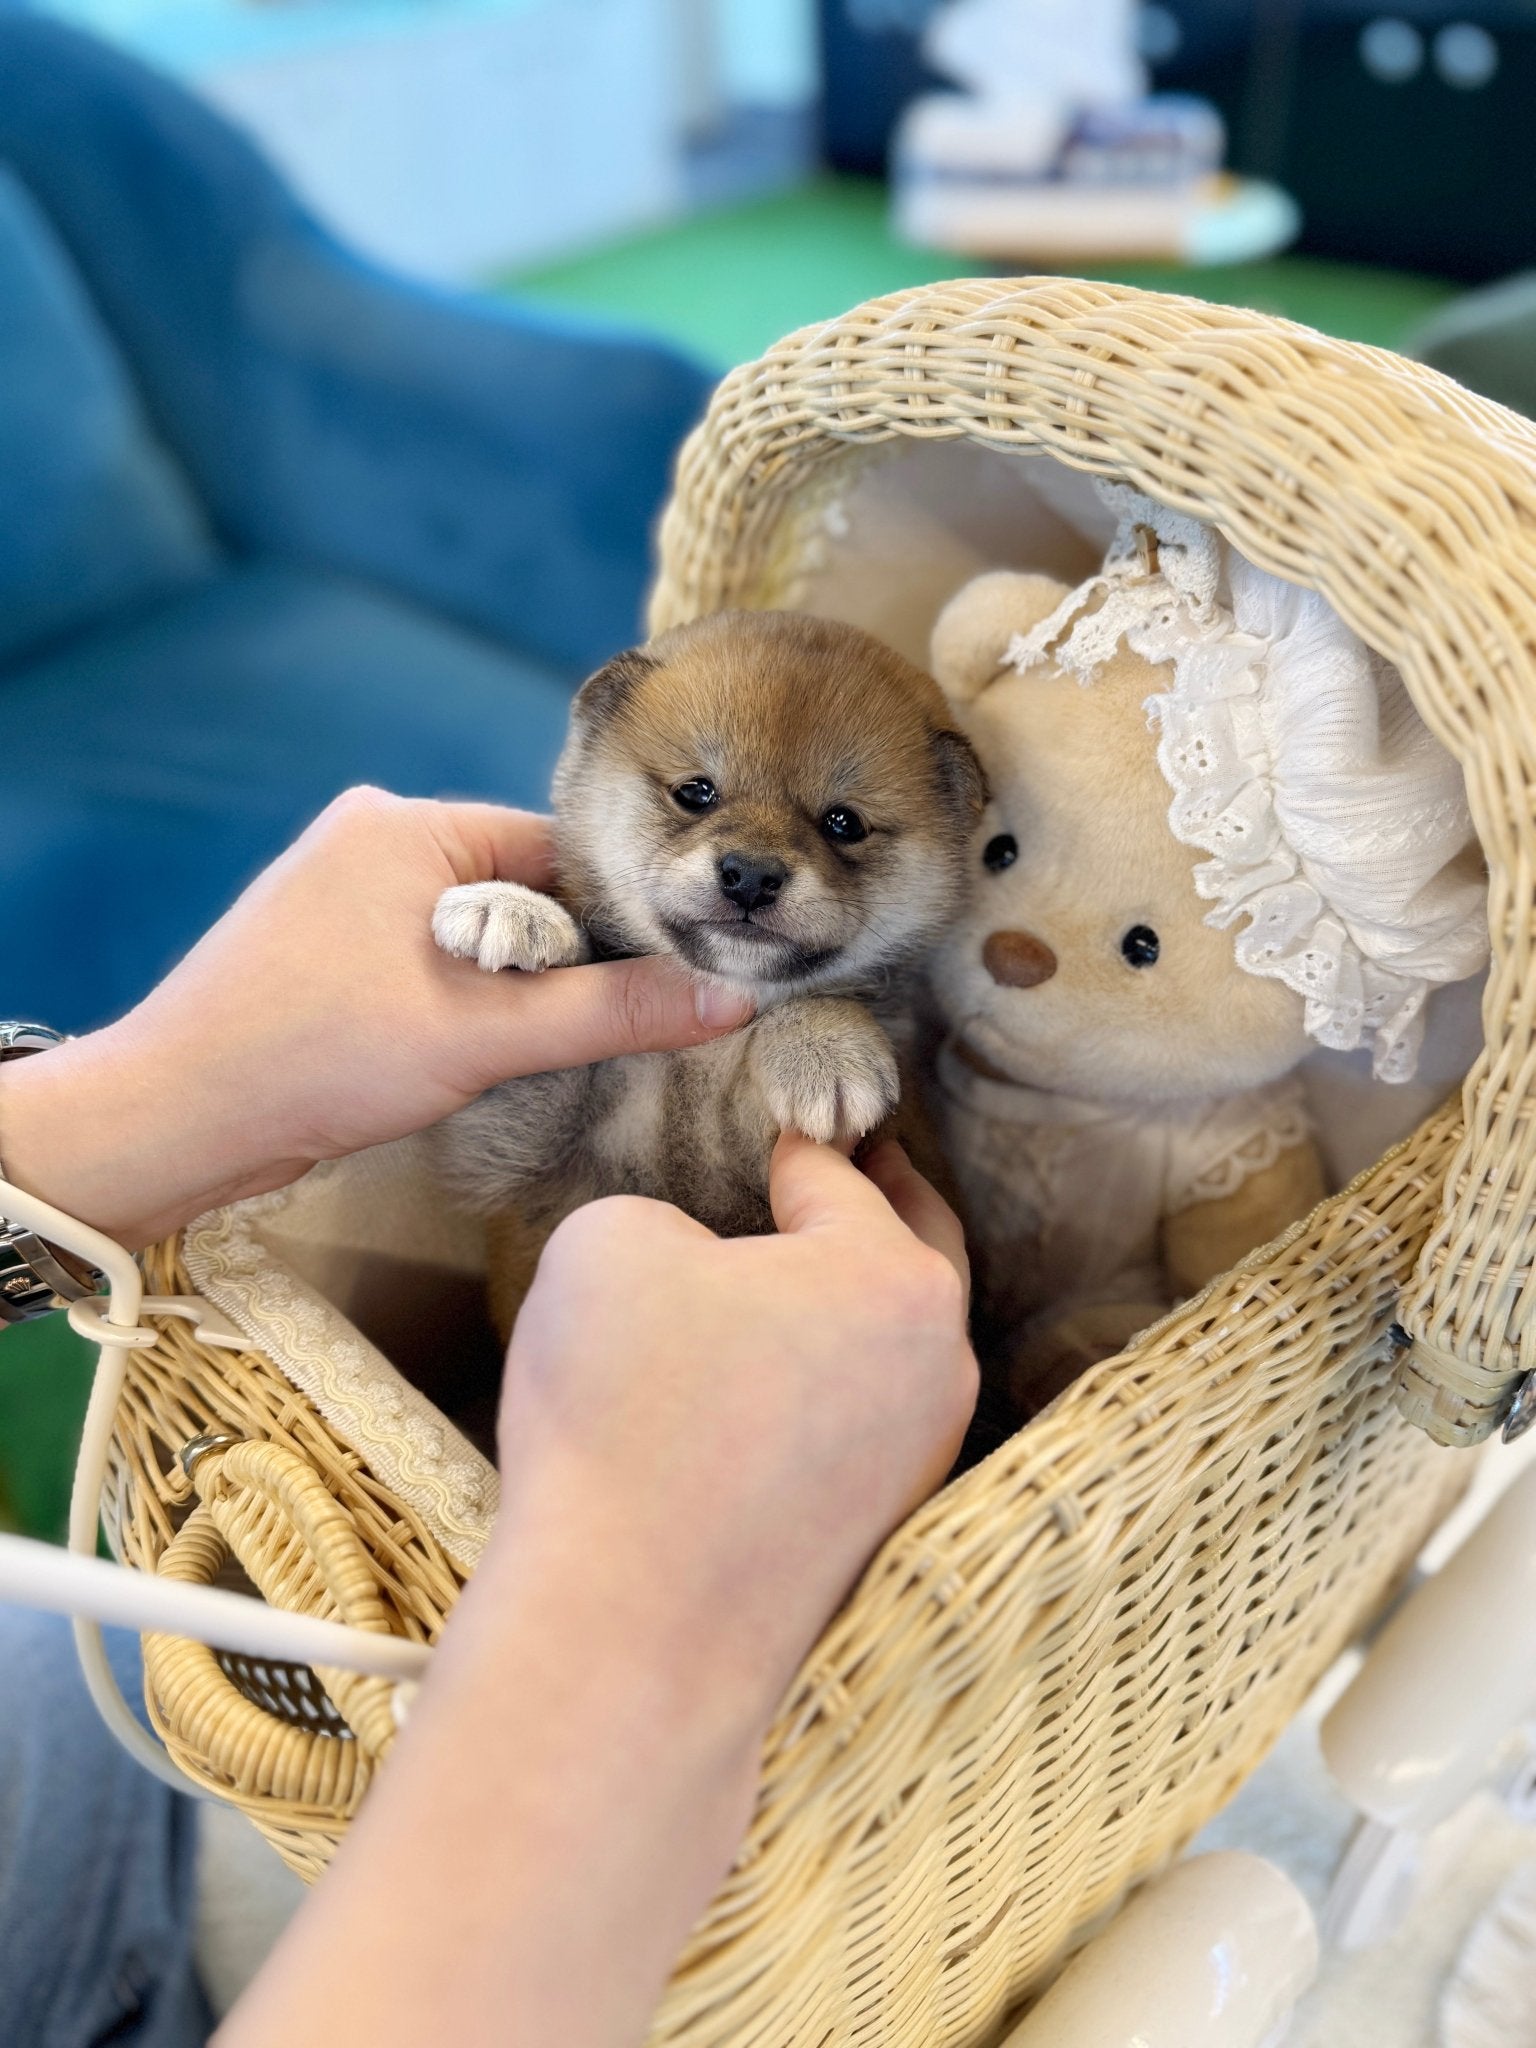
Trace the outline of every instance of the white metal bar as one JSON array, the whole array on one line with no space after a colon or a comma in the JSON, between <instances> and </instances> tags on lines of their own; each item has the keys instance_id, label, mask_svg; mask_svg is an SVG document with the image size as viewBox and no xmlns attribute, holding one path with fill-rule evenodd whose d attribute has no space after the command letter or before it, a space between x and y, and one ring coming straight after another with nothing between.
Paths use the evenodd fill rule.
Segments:
<instances>
[{"instance_id":1,"label":"white metal bar","mask_svg":"<svg viewBox=\"0 0 1536 2048\"><path fill-rule=\"evenodd\" d=\"M423 1644L269 1606L261 1601L218 1588L190 1585L68 1552L24 1537L0 1535L0 1600L132 1629L167 1633L255 1656L311 1665L322 1665L399 1681L418 1681L424 1676L432 1651Z\"/></svg>"}]
</instances>

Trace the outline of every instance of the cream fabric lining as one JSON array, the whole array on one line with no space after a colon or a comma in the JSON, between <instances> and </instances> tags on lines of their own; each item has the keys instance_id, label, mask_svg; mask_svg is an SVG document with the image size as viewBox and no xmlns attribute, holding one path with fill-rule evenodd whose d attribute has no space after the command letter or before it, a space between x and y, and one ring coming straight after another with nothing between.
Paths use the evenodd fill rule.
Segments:
<instances>
[{"instance_id":1,"label":"cream fabric lining","mask_svg":"<svg viewBox=\"0 0 1536 2048\"><path fill-rule=\"evenodd\" d=\"M1075 584L1100 564L1116 530L1116 514L1103 502L1092 479L1042 456L1019 457L956 442L847 449L797 500L782 546L784 558L773 602L865 628L926 671L933 623L949 597L976 575L1003 565L1048 574Z\"/></svg>"},{"instance_id":2,"label":"cream fabric lining","mask_svg":"<svg viewBox=\"0 0 1536 2048\"><path fill-rule=\"evenodd\" d=\"M470 1237L428 1181L416 1150L409 1142L315 1169L294 1187L203 1215L188 1228L183 1241L187 1269L200 1293L225 1312L346 1442L364 1451L375 1475L417 1513L457 1566L472 1570L488 1538L500 1494L496 1469L343 1313L334 1296L346 1297L355 1314L360 1286L383 1266L469 1280L477 1263Z\"/></svg>"}]
</instances>

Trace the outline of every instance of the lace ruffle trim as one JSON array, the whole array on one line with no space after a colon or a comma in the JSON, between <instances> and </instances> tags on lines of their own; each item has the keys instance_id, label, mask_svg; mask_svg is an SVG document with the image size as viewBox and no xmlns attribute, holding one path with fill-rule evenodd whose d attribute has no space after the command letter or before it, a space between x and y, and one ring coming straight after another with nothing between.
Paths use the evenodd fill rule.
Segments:
<instances>
[{"instance_id":1,"label":"lace ruffle trim","mask_svg":"<svg viewBox=\"0 0 1536 2048\"><path fill-rule=\"evenodd\" d=\"M1277 1101L1269 1108L1267 1122L1250 1131L1218 1158L1206 1163L1181 1191L1177 1200L1169 1204L1170 1215L1205 1202L1223 1199L1237 1192L1249 1178L1272 1167L1285 1153L1313 1138L1313 1123L1299 1097L1293 1101Z\"/></svg>"},{"instance_id":2,"label":"lace ruffle trim","mask_svg":"<svg viewBox=\"0 0 1536 2048\"><path fill-rule=\"evenodd\" d=\"M1214 905L1205 921L1221 930L1248 919L1233 941L1238 964L1250 974L1281 980L1304 1000L1304 1029L1317 1044L1344 1051L1371 1043L1376 1078L1405 1082L1416 1069L1430 979L1400 970L1366 952L1316 885L1285 832L1264 717L1270 646L1239 629L1220 598L1223 546L1213 531L1115 486L1104 493L1122 512L1122 529L1103 573L1071 592L1047 619L1009 644L1004 664L1023 672L1051 660L1087 684L1123 643L1150 662L1173 664L1173 687L1147 701L1148 716L1159 735L1157 759L1173 793L1168 822L1178 840L1211 856L1194 870L1197 892ZM1435 806L1415 805L1373 827L1369 853L1387 852L1382 834L1402 833L1405 847L1429 834L1471 841L1472 830L1464 799L1450 796ZM1486 948L1481 927L1452 949L1466 956L1436 980L1474 973ZM1359 820L1352 820L1328 855L1342 862L1361 851ZM1156 572L1149 574L1137 559L1138 536L1156 533Z\"/></svg>"},{"instance_id":3,"label":"lace ruffle trim","mask_svg":"<svg viewBox=\"0 0 1536 2048\"><path fill-rule=\"evenodd\" d=\"M292 1385L308 1397L344 1442L363 1456L376 1476L414 1510L460 1569L472 1570L489 1536L500 1490L495 1469L332 1304L280 1262L256 1234L259 1220L287 1202L287 1190L203 1215L187 1228L182 1242L188 1271L198 1291L227 1314Z\"/></svg>"},{"instance_id":4,"label":"lace ruffle trim","mask_svg":"<svg viewBox=\"0 0 1536 2048\"><path fill-rule=\"evenodd\" d=\"M1375 1077L1390 1082L1412 1078L1422 1038L1428 983L1367 957L1310 879L1282 830L1263 735L1260 701L1263 662L1251 644L1202 645L1197 659L1175 660L1175 688L1148 701L1147 714L1159 734L1158 763L1173 792L1169 824L1178 840L1212 856L1193 871L1198 894L1214 904L1205 921L1224 930L1246 915L1249 922L1233 938L1237 961L1248 973L1281 980L1304 1000L1304 1030L1317 1044L1344 1051L1371 1043ZM1132 637L1131 645L1155 661L1174 657L1165 635L1154 626Z\"/></svg>"}]
</instances>

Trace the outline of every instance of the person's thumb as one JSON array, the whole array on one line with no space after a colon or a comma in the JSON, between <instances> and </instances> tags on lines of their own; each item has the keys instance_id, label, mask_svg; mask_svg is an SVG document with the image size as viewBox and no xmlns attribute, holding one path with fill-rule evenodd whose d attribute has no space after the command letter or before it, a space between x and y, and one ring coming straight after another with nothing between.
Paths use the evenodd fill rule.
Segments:
<instances>
[{"instance_id":1,"label":"person's thumb","mask_svg":"<svg viewBox=\"0 0 1536 2048\"><path fill-rule=\"evenodd\" d=\"M849 1147L819 1144L796 1132L783 1131L777 1142L769 1166L769 1196L776 1227L782 1234L851 1226L858 1228L882 1221L888 1227L893 1217L886 1200L848 1159Z\"/></svg>"},{"instance_id":2,"label":"person's thumb","mask_svg":"<svg viewBox=\"0 0 1536 2048\"><path fill-rule=\"evenodd\" d=\"M502 1078L579 1065L626 1054L681 1049L715 1038L746 1023L755 1012L751 999L741 991L715 981L694 980L671 959L645 955L628 960L552 969L542 974L485 977L486 1064Z\"/></svg>"},{"instance_id":3,"label":"person's thumb","mask_svg":"<svg viewBox=\"0 0 1536 2048\"><path fill-rule=\"evenodd\" d=\"M963 1227L957 1215L930 1182L918 1171L902 1144L888 1138L872 1147L860 1162L860 1171L883 1195L897 1217L922 1243L942 1253L954 1268L969 1296L970 1272Z\"/></svg>"}]
</instances>

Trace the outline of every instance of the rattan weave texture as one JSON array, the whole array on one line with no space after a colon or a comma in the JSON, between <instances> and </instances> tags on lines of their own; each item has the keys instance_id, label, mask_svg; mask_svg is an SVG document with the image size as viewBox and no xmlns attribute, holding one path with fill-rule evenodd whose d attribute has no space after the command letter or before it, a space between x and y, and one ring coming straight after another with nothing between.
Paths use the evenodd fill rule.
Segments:
<instances>
[{"instance_id":1,"label":"rattan weave texture","mask_svg":"<svg viewBox=\"0 0 1536 2048\"><path fill-rule=\"evenodd\" d=\"M1489 868L1493 964L1485 1006L1487 1053L1466 1087L1466 1128L1446 1169L1446 1200L1405 1300L1402 1320L1418 1341L1401 1374L1406 1411L1443 1443L1469 1443L1489 1433L1536 1359L1529 1220L1536 1209L1536 1144L1531 1086L1536 1056L1536 427L1415 363L1258 314L1091 282L971 280L870 301L838 321L794 335L727 378L685 449L662 529L662 572L650 606L653 630L726 606L792 605L816 550L816 522L848 453L900 439L968 439L991 448L1044 452L1210 521L1258 565L1321 591L1359 634L1399 667L1426 722L1460 759Z\"/></svg>"},{"instance_id":2,"label":"rattan weave texture","mask_svg":"<svg viewBox=\"0 0 1536 2048\"><path fill-rule=\"evenodd\" d=\"M187 1323L167 1317L157 1346L134 1357L120 1406L102 1518L114 1548L130 1564L209 1584L233 1556L266 1598L291 1609L425 1641L435 1638L463 1583L463 1575L416 1516L373 1478L360 1451L343 1443L261 1352L232 1352L201 1344ZM325 1867L394 1732L387 1685L342 1674L321 1674L328 1694L357 1739L349 1743L294 1727L244 1698L208 1650L178 1638L145 1637L146 1696L152 1720L182 1770L242 1808L298 1874L312 1880ZM145 1271L150 1293L185 1294L195 1291L173 1242L146 1254ZM232 1436L236 1445L198 1460L189 1480L177 1454L208 1432Z\"/></svg>"},{"instance_id":3,"label":"rattan weave texture","mask_svg":"<svg viewBox=\"0 0 1536 2048\"><path fill-rule=\"evenodd\" d=\"M683 1956L654 2028L655 2048L788 2048L791 2043L978 2048L1096 1915L1191 1836L1263 1756L1329 1662L1393 1585L1462 1485L1466 1463L1429 1439L1468 1443L1490 1427L1532 1351L1524 1222L1536 1177L1530 1118L1532 893L1536 885L1536 432L1424 370L1262 317L1102 286L1052 282L946 285L865 306L729 377L682 457L652 613L657 628L724 604L794 603L830 494L870 448L916 435L1046 451L1213 520L1255 562L1321 588L1356 629L1399 664L1424 714L1462 760L1493 879L1489 1047L1465 1092L1342 1194L1085 1379L991 1458L949 1486L894 1535L810 1657L768 1738L757 1813L737 1866ZM367 1444L343 1444L262 1354L212 1351L179 1322L131 1362L105 1510L129 1560L159 1566L192 1502L174 1451L210 1428L275 1445L311 1466L353 1527L388 1627L431 1639L463 1581L430 1529L370 1475ZM325 1811L309 1759L257 1788L251 1756L198 1754L188 1707L156 1702L179 1756L221 1782L296 1867L313 1876L344 1829L356 1786ZM288 1515L251 1508L227 1526L247 1572L315 1612L332 1596ZM156 1294L193 1291L175 1247L161 1248L149 1277ZM1419 1339L1405 1369L1387 1334L1399 1317Z\"/></svg>"}]
</instances>

